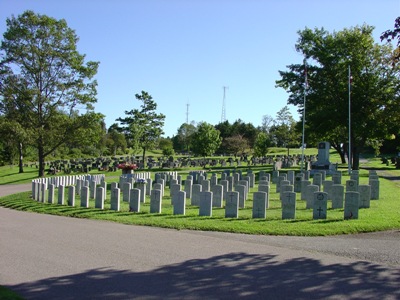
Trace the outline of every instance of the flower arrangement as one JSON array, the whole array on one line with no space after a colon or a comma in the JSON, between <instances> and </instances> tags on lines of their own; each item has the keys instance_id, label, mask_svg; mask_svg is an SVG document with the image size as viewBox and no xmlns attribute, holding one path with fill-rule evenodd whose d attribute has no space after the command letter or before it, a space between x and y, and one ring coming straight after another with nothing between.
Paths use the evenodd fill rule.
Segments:
<instances>
[{"instance_id":1,"label":"flower arrangement","mask_svg":"<svg viewBox=\"0 0 400 300\"><path fill-rule=\"evenodd\" d=\"M144 179L140 178L141 179L137 179L136 182L140 184L143 184L148 182Z\"/></svg>"},{"instance_id":2,"label":"flower arrangement","mask_svg":"<svg viewBox=\"0 0 400 300\"><path fill-rule=\"evenodd\" d=\"M138 168L136 164L122 163L123 164L118 164L117 168L119 169L126 170L136 170Z\"/></svg>"}]
</instances>

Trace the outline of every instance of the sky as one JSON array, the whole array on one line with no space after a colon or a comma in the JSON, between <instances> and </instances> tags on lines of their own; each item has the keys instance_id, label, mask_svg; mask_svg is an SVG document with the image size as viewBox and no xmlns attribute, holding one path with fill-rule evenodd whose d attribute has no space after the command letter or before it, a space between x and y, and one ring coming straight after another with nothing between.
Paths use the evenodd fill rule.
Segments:
<instances>
[{"instance_id":1,"label":"sky","mask_svg":"<svg viewBox=\"0 0 400 300\"><path fill-rule=\"evenodd\" d=\"M125 112L140 107L141 103L134 96L146 90L157 104L157 112L165 114L164 137L176 136L178 128L186 122L205 122L215 125L226 119L231 124L239 119L259 127L265 114L275 119L278 111L287 106L295 119L300 120L296 107L287 104L288 94L281 88L275 88L276 80L280 80L279 71L287 70L286 66L303 62L303 57L295 49L299 31L308 28L323 28L332 32L365 24L375 26L374 37L376 42L381 43L379 37L381 33L394 27L394 21L400 14L400 0L239 0L82 0L0 0L0 29L1 39L6 29L6 18L17 16L28 10L58 19L65 19L69 27L79 36L78 51L86 56L86 60L99 61L100 65L95 78L98 82L95 111L104 114L107 127L111 126L120 117L125 117Z\"/></svg>"}]
</instances>

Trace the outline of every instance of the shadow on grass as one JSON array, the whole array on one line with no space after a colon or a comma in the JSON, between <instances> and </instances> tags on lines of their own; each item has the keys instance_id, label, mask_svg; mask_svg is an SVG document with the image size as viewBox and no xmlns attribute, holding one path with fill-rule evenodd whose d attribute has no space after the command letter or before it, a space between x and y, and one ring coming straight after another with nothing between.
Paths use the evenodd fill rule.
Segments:
<instances>
[{"instance_id":1,"label":"shadow on grass","mask_svg":"<svg viewBox=\"0 0 400 300\"><path fill-rule=\"evenodd\" d=\"M203 259L192 259L180 263L167 265L148 271L118 270L106 267L93 269L80 273L58 277L52 277L37 281L7 286L27 299L182 299L326 299L335 295L337 299L400 299L400 289L398 285L400 281L400 271L366 262L357 262L345 264L338 263L324 266L319 260L301 257L285 260L281 262L276 260L274 255L238 253L230 253Z\"/></svg>"}]
</instances>

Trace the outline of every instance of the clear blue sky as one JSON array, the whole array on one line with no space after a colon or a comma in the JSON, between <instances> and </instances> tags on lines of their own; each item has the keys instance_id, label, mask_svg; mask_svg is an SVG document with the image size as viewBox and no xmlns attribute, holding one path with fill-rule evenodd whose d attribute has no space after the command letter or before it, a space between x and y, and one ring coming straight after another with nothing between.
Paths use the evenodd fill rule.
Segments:
<instances>
[{"instance_id":1,"label":"clear blue sky","mask_svg":"<svg viewBox=\"0 0 400 300\"><path fill-rule=\"evenodd\" d=\"M275 81L279 79L278 70L286 70L287 65L302 62L303 58L295 50L294 46L298 38L297 32L306 28L324 28L331 32L365 24L375 26L374 36L378 44L381 32L393 28L396 17L400 16L400 0L305 0L301 1L289 0L168 0L55 0L0 0L0 34L6 30L6 18L29 10L67 21L69 27L75 30L80 39L77 50L86 55L88 60L101 61L97 77L98 83L98 100L95 110L104 114L107 127L114 123L117 118L126 116L124 111L139 108L140 102L133 96L143 90L149 92L158 105L157 111L166 115L164 130L166 136L174 136L181 125L186 122L188 105L188 119L197 123L203 121L216 125L222 120L223 86L227 86L225 105L225 117L231 123L238 119L256 126L261 125L262 115L269 115L275 118L278 111L287 105L288 94L282 89L275 88ZM295 119L299 119L296 107L288 106Z\"/></svg>"}]
</instances>

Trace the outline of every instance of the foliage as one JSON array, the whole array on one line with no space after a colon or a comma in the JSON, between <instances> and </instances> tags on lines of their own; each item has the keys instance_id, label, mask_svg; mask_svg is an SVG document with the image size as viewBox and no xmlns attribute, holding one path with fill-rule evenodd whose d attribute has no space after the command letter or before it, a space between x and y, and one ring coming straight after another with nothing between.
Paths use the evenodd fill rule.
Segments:
<instances>
[{"instance_id":1,"label":"foliage","mask_svg":"<svg viewBox=\"0 0 400 300\"><path fill-rule=\"evenodd\" d=\"M235 157L239 154L244 154L247 148L248 149L249 148L249 144L248 140L241 135L238 134L233 136L224 138L222 141L221 148L227 153L233 154Z\"/></svg>"},{"instance_id":2,"label":"foliage","mask_svg":"<svg viewBox=\"0 0 400 300\"><path fill-rule=\"evenodd\" d=\"M256 139L254 148L254 152L255 156L262 157L266 156L268 149L271 145L272 144L270 139L268 135L265 132L261 131L263 132L259 132Z\"/></svg>"},{"instance_id":3,"label":"foliage","mask_svg":"<svg viewBox=\"0 0 400 300\"><path fill-rule=\"evenodd\" d=\"M44 175L45 157L63 144L79 136L93 121L97 122L102 116L91 111L96 100L96 81L92 79L97 72L98 63L90 61L84 64L84 55L79 54L76 48L78 38L73 30L68 27L65 20L58 20L26 10L21 16L7 18L7 30L4 34L4 39L1 44L2 58L0 65L0 88L3 115L12 111L21 116L18 120L25 131L29 131L38 152L39 167L38 172L39 177ZM79 109L83 108L88 113L80 116Z\"/></svg>"},{"instance_id":4,"label":"foliage","mask_svg":"<svg viewBox=\"0 0 400 300\"><path fill-rule=\"evenodd\" d=\"M397 38L397 41L396 48L393 52L393 58L392 56L393 65L395 65L400 59L400 17L397 17L395 21L394 28L393 30L388 30L382 33L380 39L381 37L381 41L385 40L389 42Z\"/></svg>"},{"instance_id":5,"label":"foliage","mask_svg":"<svg viewBox=\"0 0 400 300\"><path fill-rule=\"evenodd\" d=\"M135 149L139 146L143 151L143 162L145 162L145 156L146 150L155 148L158 140L163 133L162 129L164 124L165 115L156 113L157 105L150 94L142 90L141 94L136 94L135 97L137 100L142 102L140 109L133 109L129 111L125 111L126 117L117 119L121 124L120 130L126 135L129 145Z\"/></svg>"},{"instance_id":6,"label":"foliage","mask_svg":"<svg viewBox=\"0 0 400 300\"><path fill-rule=\"evenodd\" d=\"M305 90L305 64L293 64L288 66L289 71L280 71L281 79L276 82L278 87L284 88L289 94L288 103L299 107L299 112L302 113L304 108L304 96L306 92L306 133L305 137L308 144L313 144L321 140L327 140L340 153L343 163L345 149L341 145L347 145L348 138L349 94L349 66L351 70L352 81L351 86L351 139L353 158L353 169L358 169L359 160L358 155L369 140L381 141L392 134L397 134L400 115L399 94L399 67L392 67L390 62L391 56L391 45L380 46L374 43L372 35L373 27L364 25L362 26L331 33L323 29L306 29L298 32L299 38L296 44L296 50L304 55L308 62L307 68L308 88Z\"/></svg>"},{"instance_id":7,"label":"foliage","mask_svg":"<svg viewBox=\"0 0 400 300\"><path fill-rule=\"evenodd\" d=\"M180 126L180 127L177 132L177 135L172 138L173 144L173 148L178 151L183 152L189 152L190 150L191 141L194 133L196 132L196 127L193 123L189 124L185 123Z\"/></svg>"},{"instance_id":8,"label":"foliage","mask_svg":"<svg viewBox=\"0 0 400 300\"><path fill-rule=\"evenodd\" d=\"M219 131L215 129L212 125L205 122L200 122L197 127L197 131L193 134L192 145L193 152L198 155L203 156L211 156L217 150L221 143L221 140Z\"/></svg>"}]
</instances>

